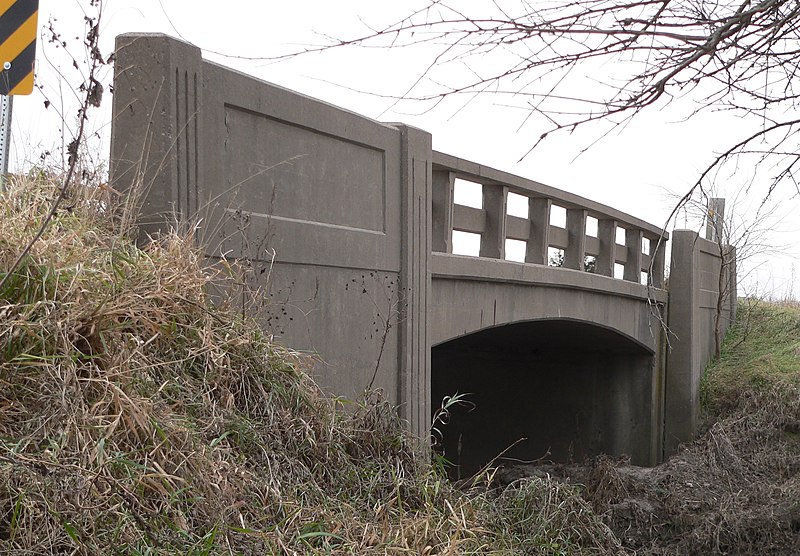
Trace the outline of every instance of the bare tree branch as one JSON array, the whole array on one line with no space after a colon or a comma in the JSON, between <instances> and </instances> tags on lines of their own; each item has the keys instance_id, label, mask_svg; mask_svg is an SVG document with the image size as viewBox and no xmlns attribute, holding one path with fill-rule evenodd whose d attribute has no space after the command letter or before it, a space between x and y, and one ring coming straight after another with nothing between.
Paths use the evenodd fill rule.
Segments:
<instances>
[{"instance_id":1,"label":"bare tree branch","mask_svg":"<svg viewBox=\"0 0 800 556\"><path fill-rule=\"evenodd\" d=\"M509 105L526 109L542 129L532 141L531 151L555 131L570 131L594 122L607 122L613 130L645 110L662 108L675 99L690 96L699 105L693 115L704 110L724 110L753 122L755 128L749 136L735 141L703 171L696 185L710 178L718 167L741 155L752 155L754 142L763 141L766 146L758 163L777 158L778 168L766 180L768 195L783 181L797 188L795 179L800 121L786 116L799 108L800 91L794 91L800 65L800 4L795 0L520 0L473 2L466 7L451 0L434 0L395 23L346 40L328 37L328 43L276 58L345 47L394 48L428 45L433 52L428 60L420 62L420 75L397 100L414 100L434 106L446 98L487 94L503 97ZM448 71L456 64L459 71Z\"/></svg>"}]
</instances>

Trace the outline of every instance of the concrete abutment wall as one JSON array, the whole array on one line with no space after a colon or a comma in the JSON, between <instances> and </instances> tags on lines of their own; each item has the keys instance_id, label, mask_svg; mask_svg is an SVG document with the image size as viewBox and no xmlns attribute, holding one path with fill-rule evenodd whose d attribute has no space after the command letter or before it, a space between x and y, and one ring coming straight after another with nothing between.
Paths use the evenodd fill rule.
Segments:
<instances>
[{"instance_id":1,"label":"concrete abutment wall","mask_svg":"<svg viewBox=\"0 0 800 556\"><path fill-rule=\"evenodd\" d=\"M664 455L674 453L680 443L690 440L697 429L700 405L699 395L702 372L715 355L715 329L719 323L720 340L735 320L737 295L736 254L732 247L700 237L698 233L690 230L675 230L672 237L672 246L668 319L670 332L665 381Z\"/></svg>"}]
</instances>

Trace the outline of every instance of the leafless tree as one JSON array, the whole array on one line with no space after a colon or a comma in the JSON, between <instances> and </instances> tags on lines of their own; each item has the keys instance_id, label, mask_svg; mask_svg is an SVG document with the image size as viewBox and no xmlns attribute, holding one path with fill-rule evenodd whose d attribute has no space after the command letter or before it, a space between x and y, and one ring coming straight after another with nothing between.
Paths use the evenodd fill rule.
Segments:
<instances>
[{"instance_id":1,"label":"leafless tree","mask_svg":"<svg viewBox=\"0 0 800 556\"><path fill-rule=\"evenodd\" d=\"M726 162L742 163L741 157L754 158L749 162L764 170L765 198L780 184L787 183L800 194L796 173L800 157L800 118L796 111L800 94L794 91L800 64L800 3L796 0L487 0L463 3L452 0L432 0L400 21L347 40L339 39L310 51L356 45L393 48L428 44L434 56L422 64L421 75L402 97L435 104L452 97L466 97L487 93L507 98L507 102L527 110L527 118L543 118L543 131L531 140L532 150L555 131L570 131L595 121L608 122L607 132L647 109L660 109L678 97L690 97L695 103L690 114L705 110L725 110L750 122L753 129L716 156L698 177L695 187L703 188ZM455 64L460 71L447 71Z\"/></svg>"},{"instance_id":2,"label":"leafless tree","mask_svg":"<svg viewBox=\"0 0 800 556\"><path fill-rule=\"evenodd\" d=\"M738 292L730 291L730 286L747 277L741 270L748 263L752 258L776 256L784 251L784 246L775 245L771 239L772 234L779 225L782 218L780 205L767 199L760 202L755 206L737 210L738 205L747 197L747 190L741 190L729 200L727 211L714 215L714 205L704 193L699 191L685 202L682 210L686 211L693 220L706 220L706 225L713 230L706 237L715 243L720 263L717 276L717 292L714 317L714 356L720 358L723 335L723 320L729 317L727 310L731 295L735 296ZM732 282L730 278L731 274L737 275L736 281Z\"/></svg>"}]
</instances>

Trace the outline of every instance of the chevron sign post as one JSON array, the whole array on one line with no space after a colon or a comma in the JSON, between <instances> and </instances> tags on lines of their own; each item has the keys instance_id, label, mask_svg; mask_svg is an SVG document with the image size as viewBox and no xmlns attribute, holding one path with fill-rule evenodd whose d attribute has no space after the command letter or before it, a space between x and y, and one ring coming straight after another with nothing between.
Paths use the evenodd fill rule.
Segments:
<instances>
[{"instance_id":1,"label":"chevron sign post","mask_svg":"<svg viewBox=\"0 0 800 556\"><path fill-rule=\"evenodd\" d=\"M33 91L36 42L38 31L38 0L0 0L0 96L0 148L0 162L2 173L0 177L0 189L7 173L10 148L11 119L13 95L28 95Z\"/></svg>"}]
</instances>

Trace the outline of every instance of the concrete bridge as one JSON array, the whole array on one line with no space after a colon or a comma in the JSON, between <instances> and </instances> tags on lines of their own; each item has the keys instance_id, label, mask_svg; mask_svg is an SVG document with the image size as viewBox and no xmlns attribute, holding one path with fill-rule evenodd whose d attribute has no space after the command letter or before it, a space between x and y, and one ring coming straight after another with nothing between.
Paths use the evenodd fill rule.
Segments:
<instances>
[{"instance_id":1,"label":"concrete bridge","mask_svg":"<svg viewBox=\"0 0 800 556\"><path fill-rule=\"evenodd\" d=\"M352 398L369 386L382 389L416 433L427 437L433 413L447 395L467 392L474 409L459 408L443 431L443 451L467 474L504 450L506 458L568 460L598 453L629 454L635 463L654 464L691 436L697 422L699 374L713 352L714 324L718 296L723 295L722 327L726 329L735 314L735 267L722 262L726 247L690 231L673 232L669 292L665 285L666 231L627 214L561 190L432 150L431 134L403 124L383 124L203 60L197 48L165 36L132 34L118 37L115 78L111 178L116 189L142 191L141 230L152 235L178 221L197 221L209 258L241 259L249 265L248 288L261 292L259 317L267 328L293 348L316 353L315 375L329 392ZM454 192L463 180L481 189L480 209L454 203ZM479 256L453 255L453 234L479 235ZM512 194L520 196L528 211L507 209ZM563 266L548 266L553 249L563 252ZM524 252L524 262L507 261L507 248Z\"/></svg>"}]
</instances>

